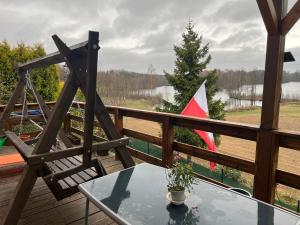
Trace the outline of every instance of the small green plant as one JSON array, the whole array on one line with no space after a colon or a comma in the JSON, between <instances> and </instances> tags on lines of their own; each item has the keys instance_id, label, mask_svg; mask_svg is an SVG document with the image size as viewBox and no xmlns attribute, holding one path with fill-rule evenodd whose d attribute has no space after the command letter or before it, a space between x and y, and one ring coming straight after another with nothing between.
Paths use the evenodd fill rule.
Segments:
<instances>
[{"instance_id":1,"label":"small green plant","mask_svg":"<svg viewBox=\"0 0 300 225\"><path fill-rule=\"evenodd\" d=\"M172 192L173 191L183 191L185 190L189 192L193 189L192 185L196 183L196 179L193 173L192 169L192 165L189 163L184 162L181 160L176 162L175 162L174 166L170 169L167 172L167 177L168 183L167 188L168 186L168 191Z\"/></svg>"},{"instance_id":2,"label":"small green plant","mask_svg":"<svg viewBox=\"0 0 300 225\"><path fill-rule=\"evenodd\" d=\"M32 133L37 132L42 130L34 124L30 123L29 124L25 124L21 125L21 124L14 126L12 131L16 133L17 134L22 133L20 134L28 133ZM42 125L41 123L40 125Z\"/></svg>"},{"instance_id":3,"label":"small green plant","mask_svg":"<svg viewBox=\"0 0 300 225\"><path fill-rule=\"evenodd\" d=\"M241 171L234 169L231 168L226 166L218 166L216 172L222 173L222 169L223 170L223 174L226 178L233 179L231 180L239 182L243 183L244 181L242 177Z\"/></svg>"}]
</instances>

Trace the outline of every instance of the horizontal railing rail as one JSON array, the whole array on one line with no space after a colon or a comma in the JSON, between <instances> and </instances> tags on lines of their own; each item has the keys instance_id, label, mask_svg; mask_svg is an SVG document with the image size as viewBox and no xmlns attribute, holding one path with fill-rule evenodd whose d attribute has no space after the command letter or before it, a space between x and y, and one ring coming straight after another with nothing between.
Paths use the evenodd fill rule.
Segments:
<instances>
[{"instance_id":1,"label":"horizontal railing rail","mask_svg":"<svg viewBox=\"0 0 300 225\"><path fill-rule=\"evenodd\" d=\"M106 106L110 113L114 114L114 111L118 110L119 114L123 116L146 120L161 123L167 118L172 120L172 126L178 126L193 129L197 129L216 133L234 137L241 138L248 140L256 140L257 134L259 127L254 125L247 125L243 124L217 120L205 119L201 119L194 117L189 117L176 114L157 112L141 110L125 108L112 106Z\"/></svg>"},{"instance_id":2,"label":"horizontal railing rail","mask_svg":"<svg viewBox=\"0 0 300 225\"><path fill-rule=\"evenodd\" d=\"M39 105L36 103L27 103L28 110L29 109L39 109ZM21 111L23 106L22 104L16 104L14 107L14 111ZM50 107L51 107L55 106L56 102L54 101L49 102L45 103ZM6 105L0 105L0 112L1 114L4 110Z\"/></svg>"},{"instance_id":3,"label":"horizontal railing rail","mask_svg":"<svg viewBox=\"0 0 300 225\"><path fill-rule=\"evenodd\" d=\"M194 117L188 117L180 115L167 113L149 111L127 108L115 106L106 106L107 110L112 114L115 114L117 110L119 114L123 116L128 117L162 123L165 117L173 119L173 125L192 129L196 129L208 131L224 135L253 141L257 141L257 135L259 130L259 126L255 125L237 123L233 122L207 119L201 119ZM300 150L300 132L283 130L278 130L270 131L276 135L279 141L279 146L295 150ZM84 109L84 103L80 102L77 104L73 104L74 107L78 107L78 105ZM1 106L0 111L1 113Z\"/></svg>"}]
</instances>

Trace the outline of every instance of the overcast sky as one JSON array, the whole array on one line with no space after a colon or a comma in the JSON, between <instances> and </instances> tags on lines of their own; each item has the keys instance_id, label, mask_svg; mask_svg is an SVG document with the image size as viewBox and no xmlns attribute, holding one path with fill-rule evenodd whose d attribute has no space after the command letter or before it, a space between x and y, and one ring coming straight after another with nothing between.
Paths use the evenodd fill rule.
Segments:
<instances>
[{"instance_id":1,"label":"overcast sky","mask_svg":"<svg viewBox=\"0 0 300 225\"><path fill-rule=\"evenodd\" d=\"M39 42L43 44L47 52L57 51L50 35L57 34L69 45L87 40L87 30L95 30L100 32L101 46L99 61L99 69L124 69L139 72L147 72L148 65L153 64L157 72L161 74L163 70L172 72L175 58L173 48L174 44L180 44L181 36L189 19L193 21L198 32L203 35L203 43L209 43L212 60L208 68L229 69L263 69L265 56L266 32L255 0L84 0L62 0L58 1L50 0L0 0L0 40L6 39L10 43L14 45L22 41L28 44ZM285 69L291 71L300 70L300 23L295 26L287 37L286 50L292 51L298 62L285 64ZM292 0L289 7L296 1Z\"/></svg>"}]
</instances>

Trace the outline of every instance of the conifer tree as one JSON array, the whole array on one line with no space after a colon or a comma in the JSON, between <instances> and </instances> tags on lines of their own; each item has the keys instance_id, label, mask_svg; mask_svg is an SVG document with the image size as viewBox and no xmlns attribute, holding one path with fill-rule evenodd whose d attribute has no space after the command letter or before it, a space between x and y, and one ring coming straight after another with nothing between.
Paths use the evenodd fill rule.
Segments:
<instances>
[{"instance_id":1,"label":"conifer tree","mask_svg":"<svg viewBox=\"0 0 300 225\"><path fill-rule=\"evenodd\" d=\"M218 78L215 70L207 71L206 69L211 59L209 52L209 44L202 45L202 37L194 30L194 26L190 20L186 28L186 32L182 34L182 45L174 46L175 56L176 54L175 66L173 74L165 73L168 83L175 89L174 103L163 100L162 102L162 106L157 108L158 111L174 113L180 113L188 103L196 92L202 83L206 80L206 91L209 113L209 118L220 120L224 119L224 104L219 100L212 99L218 90L216 84ZM176 140L186 143L204 147L205 145L201 138L190 130L182 128L175 128L175 136ZM216 144L220 144L219 136L215 134L215 140Z\"/></svg>"}]
</instances>

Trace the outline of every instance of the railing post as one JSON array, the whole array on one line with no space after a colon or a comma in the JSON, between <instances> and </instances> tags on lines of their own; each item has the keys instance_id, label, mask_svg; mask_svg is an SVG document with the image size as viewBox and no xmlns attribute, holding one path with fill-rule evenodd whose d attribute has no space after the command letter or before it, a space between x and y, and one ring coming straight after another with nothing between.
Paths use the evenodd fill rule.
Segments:
<instances>
[{"instance_id":1,"label":"railing post","mask_svg":"<svg viewBox=\"0 0 300 225\"><path fill-rule=\"evenodd\" d=\"M115 108L114 111L114 122L117 129L120 134L123 135L123 116L119 109L117 108ZM119 160L119 158L117 154L115 154L115 160Z\"/></svg>"},{"instance_id":2,"label":"railing post","mask_svg":"<svg viewBox=\"0 0 300 225\"><path fill-rule=\"evenodd\" d=\"M71 133L71 123L70 114L69 113L67 114L66 115L64 119L64 123L63 121L64 127L63 128L67 134L70 133Z\"/></svg>"},{"instance_id":3,"label":"railing post","mask_svg":"<svg viewBox=\"0 0 300 225\"><path fill-rule=\"evenodd\" d=\"M10 119L9 117L6 122L5 120L4 127L5 131L12 131L13 129L14 124L13 123ZM6 145L8 145L8 146L12 145L12 143L9 138L8 140L7 138ZM1 136L1 131L0 133L0 138ZM20 130L20 127L19 128Z\"/></svg>"},{"instance_id":4,"label":"railing post","mask_svg":"<svg viewBox=\"0 0 300 225\"><path fill-rule=\"evenodd\" d=\"M163 122L162 125L162 166L165 167L172 167L173 161L173 148L174 134L174 130L172 122L172 119L169 117L165 117Z\"/></svg>"},{"instance_id":5,"label":"railing post","mask_svg":"<svg viewBox=\"0 0 300 225\"><path fill-rule=\"evenodd\" d=\"M12 131L13 128L13 124L11 120L9 118L6 122L5 120L4 127L5 131Z\"/></svg>"},{"instance_id":6,"label":"railing post","mask_svg":"<svg viewBox=\"0 0 300 225\"><path fill-rule=\"evenodd\" d=\"M123 135L123 116L119 109L117 108L115 108L114 113L114 119L115 125L120 134Z\"/></svg>"}]
</instances>

